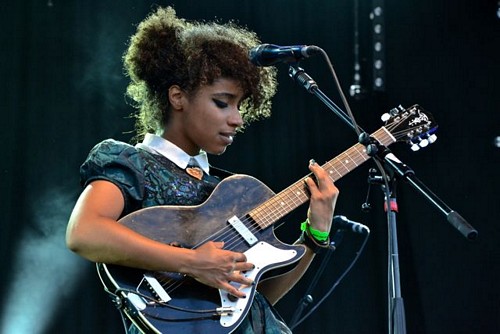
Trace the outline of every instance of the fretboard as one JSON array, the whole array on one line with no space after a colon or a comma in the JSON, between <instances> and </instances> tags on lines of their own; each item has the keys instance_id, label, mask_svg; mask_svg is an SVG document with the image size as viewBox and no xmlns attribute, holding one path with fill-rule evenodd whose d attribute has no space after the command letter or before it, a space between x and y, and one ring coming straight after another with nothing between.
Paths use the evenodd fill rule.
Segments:
<instances>
[{"instance_id":1,"label":"fretboard","mask_svg":"<svg viewBox=\"0 0 500 334\"><path fill-rule=\"evenodd\" d=\"M309 200L310 195L304 180L312 174L309 174L252 210L248 213L258 225L264 229L271 225ZM321 166L326 170L333 182L335 182L371 158L366 152L365 146L359 143L354 145L333 159ZM396 141L396 140L386 128L382 127L371 135L384 146L388 146Z\"/></svg>"}]
</instances>

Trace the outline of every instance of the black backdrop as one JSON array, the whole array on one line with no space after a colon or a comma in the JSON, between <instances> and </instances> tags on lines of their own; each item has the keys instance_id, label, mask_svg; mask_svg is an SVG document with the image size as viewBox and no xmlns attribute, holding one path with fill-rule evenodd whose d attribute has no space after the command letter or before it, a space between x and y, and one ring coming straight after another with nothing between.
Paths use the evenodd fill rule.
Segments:
<instances>
[{"instance_id":1,"label":"black backdrop","mask_svg":"<svg viewBox=\"0 0 500 334\"><path fill-rule=\"evenodd\" d=\"M64 246L64 228L72 206L79 192L78 168L91 147L100 140L111 137L129 142L132 119L125 117L132 111L122 96L127 83L122 74L120 58L135 25L150 11L151 1L75 1L12 1L0 4L1 40L2 105L1 138L2 143L0 248L2 256L0 333L121 333L119 317L102 289L92 265L67 251ZM400 245L401 276L408 333L491 333L500 332L499 280L500 238L498 197L500 149L493 144L500 132L499 98L500 21L496 1L407 0L386 2L386 93L371 93L361 101L349 100L360 125L370 132L380 128L379 116L393 106L419 104L432 113L440 126L437 143L424 150L412 152L402 144L394 145L393 152L416 171L418 177L435 193L479 230L479 239L471 244L447 223L443 215L407 184L399 184L398 234ZM327 161L357 142L354 133L312 96L288 78L286 65L279 65L279 92L274 101L274 117L251 126L222 157L213 157L212 163L237 172L251 174L278 192L307 173L307 161L313 157L319 162ZM336 212L368 225L373 233L358 263L321 307L297 329L296 333L387 333L387 231L379 188L371 193L372 213L362 213L360 207L366 198L368 162L338 182L341 194ZM264 42L283 45L312 44L320 46L330 55L346 93L352 81L353 53L353 1L220 1L164 1L159 4L174 4L181 18L234 20L255 30ZM347 234L312 295L318 301L353 259L361 243L361 237ZM360 0L360 36L363 80L369 89L371 77L370 1ZM301 64L335 102L340 100L322 59L312 58ZM313 271L276 306L288 321L313 276ZM305 207L288 216L287 223L276 232L281 239L292 242L299 232L296 223L305 215Z\"/></svg>"}]
</instances>

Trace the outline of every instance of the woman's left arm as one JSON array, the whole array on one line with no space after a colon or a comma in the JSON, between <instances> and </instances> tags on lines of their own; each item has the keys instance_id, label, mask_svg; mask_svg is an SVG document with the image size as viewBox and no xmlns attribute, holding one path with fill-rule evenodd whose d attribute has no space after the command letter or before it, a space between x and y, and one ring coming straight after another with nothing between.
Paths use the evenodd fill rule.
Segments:
<instances>
[{"instance_id":1,"label":"woman's left arm","mask_svg":"<svg viewBox=\"0 0 500 334\"><path fill-rule=\"evenodd\" d=\"M324 169L311 159L309 167L315 178L309 177L305 180L310 192L310 203L307 215L309 225L308 228L321 232L330 232L334 210L339 191ZM313 250L314 246L307 246L318 244L311 240L311 243L306 243L306 252L295 268L283 275L268 279L260 283L258 287L259 292L265 295L272 305L282 298L301 278L311 263L315 254ZM311 238L307 234L303 238ZM296 244L303 243L299 239Z\"/></svg>"}]
</instances>

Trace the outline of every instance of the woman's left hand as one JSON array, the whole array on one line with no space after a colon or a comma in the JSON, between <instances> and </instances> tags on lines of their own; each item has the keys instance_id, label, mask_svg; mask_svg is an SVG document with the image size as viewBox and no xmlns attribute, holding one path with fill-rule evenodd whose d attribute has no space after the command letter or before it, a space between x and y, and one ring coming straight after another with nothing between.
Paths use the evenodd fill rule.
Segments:
<instances>
[{"instance_id":1,"label":"woman's left hand","mask_svg":"<svg viewBox=\"0 0 500 334\"><path fill-rule=\"evenodd\" d=\"M312 159L310 161L309 168L315 177L315 181L312 177L307 177L305 180L310 192L310 203L307 215L311 228L324 232L329 232L331 227L335 205L339 192L338 188L334 185L333 181L329 176L327 172Z\"/></svg>"}]
</instances>

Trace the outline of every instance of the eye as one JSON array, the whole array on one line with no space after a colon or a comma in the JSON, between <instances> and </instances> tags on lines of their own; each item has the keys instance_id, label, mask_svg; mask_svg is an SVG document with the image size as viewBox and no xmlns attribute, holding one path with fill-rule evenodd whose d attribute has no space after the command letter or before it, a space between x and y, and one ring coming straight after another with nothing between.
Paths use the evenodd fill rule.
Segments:
<instances>
[{"instance_id":1,"label":"eye","mask_svg":"<svg viewBox=\"0 0 500 334\"><path fill-rule=\"evenodd\" d=\"M228 104L222 101L217 99L213 99L213 101L217 107L221 108L225 108L228 107Z\"/></svg>"}]
</instances>

